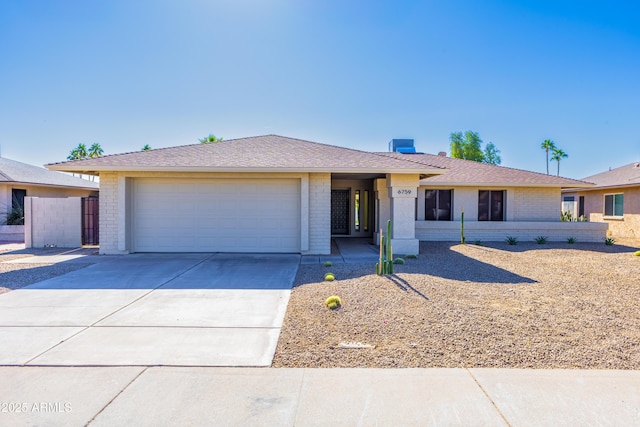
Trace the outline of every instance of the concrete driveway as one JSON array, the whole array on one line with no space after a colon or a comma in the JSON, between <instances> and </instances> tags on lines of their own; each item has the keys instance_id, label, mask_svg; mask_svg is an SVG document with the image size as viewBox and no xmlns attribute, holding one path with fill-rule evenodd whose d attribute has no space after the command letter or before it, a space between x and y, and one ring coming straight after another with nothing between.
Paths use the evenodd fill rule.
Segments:
<instances>
[{"instance_id":1,"label":"concrete driveway","mask_svg":"<svg viewBox=\"0 0 640 427\"><path fill-rule=\"evenodd\" d=\"M89 257L62 256L39 260L31 258L27 262L97 262L92 266L25 287L0 296L0 365L69 366L270 366L273 357L299 261L299 255L197 254L131 254L133 255Z\"/></svg>"}]
</instances>

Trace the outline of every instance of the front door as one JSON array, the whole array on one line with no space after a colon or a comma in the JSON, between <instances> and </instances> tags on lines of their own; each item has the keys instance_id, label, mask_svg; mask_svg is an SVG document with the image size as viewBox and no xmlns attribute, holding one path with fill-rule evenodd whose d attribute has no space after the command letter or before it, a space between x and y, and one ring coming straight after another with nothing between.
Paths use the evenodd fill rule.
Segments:
<instances>
[{"instance_id":1,"label":"front door","mask_svg":"<svg viewBox=\"0 0 640 427\"><path fill-rule=\"evenodd\" d=\"M349 234L349 214L350 190L331 190L331 233L338 235L342 234L343 235Z\"/></svg>"}]
</instances>

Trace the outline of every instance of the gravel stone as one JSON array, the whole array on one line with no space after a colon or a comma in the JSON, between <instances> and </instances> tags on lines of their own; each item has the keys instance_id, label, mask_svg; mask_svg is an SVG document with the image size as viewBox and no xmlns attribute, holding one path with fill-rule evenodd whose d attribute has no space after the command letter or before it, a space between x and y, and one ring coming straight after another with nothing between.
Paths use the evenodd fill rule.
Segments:
<instances>
[{"instance_id":1,"label":"gravel stone","mask_svg":"<svg viewBox=\"0 0 640 427\"><path fill-rule=\"evenodd\" d=\"M460 244L422 241L419 259L406 259L406 265L395 265L395 276L377 276L373 264L348 264L331 266L336 279L332 282L322 281L326 268L320 265L301 265L295 281L273 363L274 367L457 367L613 369L640 369L640 258L632 256L640 244L637 239L622 245L549 243L541 246L533 242L511 246L506 243ZM329 295L339 295L343 305L335 310L328 310L324 302ZM367 343L371 348L341 349L338 344L347 342Z\"/></svg>"}]
</instances>

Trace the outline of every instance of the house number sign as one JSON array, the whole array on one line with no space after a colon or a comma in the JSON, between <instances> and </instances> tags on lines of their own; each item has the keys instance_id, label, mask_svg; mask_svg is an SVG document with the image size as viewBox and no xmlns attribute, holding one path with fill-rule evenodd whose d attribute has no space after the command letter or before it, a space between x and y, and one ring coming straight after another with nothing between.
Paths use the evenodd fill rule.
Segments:
<instances>
[{"instance_id":1,"label":"house number sign","mask_svg":"<svg viewBox=\"0 0 640 427\"><path fill-rule=\"evenodd\" d=\"M392 194L394 198L415 198L417 194L417 189L412 187L394 187L392 191Z\"/></svg>"}]
</instances>

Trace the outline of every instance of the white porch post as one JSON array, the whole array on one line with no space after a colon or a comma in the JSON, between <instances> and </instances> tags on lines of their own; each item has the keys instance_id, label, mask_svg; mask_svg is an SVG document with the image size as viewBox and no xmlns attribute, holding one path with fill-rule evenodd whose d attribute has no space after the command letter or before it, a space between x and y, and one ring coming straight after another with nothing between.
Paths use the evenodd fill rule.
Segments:
<instances>
[{"instance_id":1,"label":"white porch post","mask_svg":"<svg viewBox=\"0 0 640 427\"><path fill-rule=\"evenodd\" d=\"M415 174L410 175L392 174L387 174L387 181L388 193L390 200L390 218L392 222L392 239L391 241L394 253L401 254L419 254L419 241L416 237L415 232L415 204L419 182L419 175Z\"/></svg>"}]
</instances>

